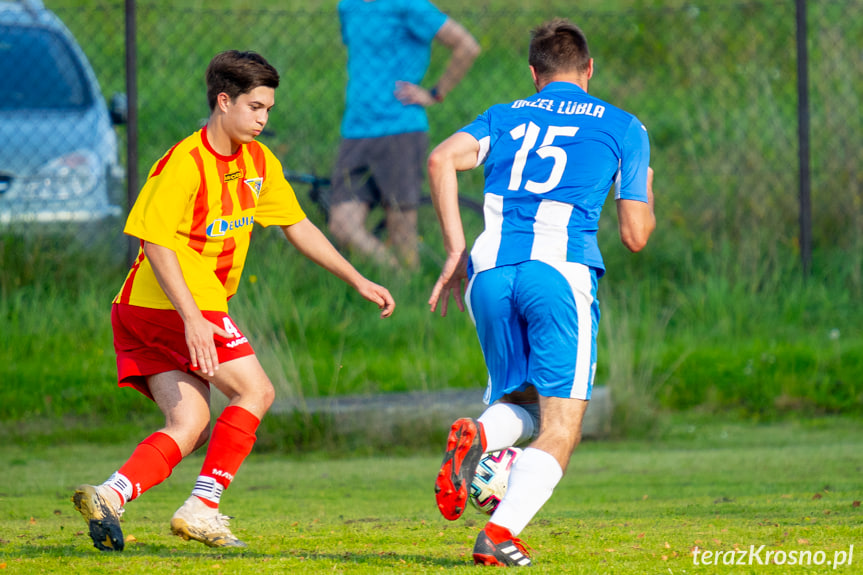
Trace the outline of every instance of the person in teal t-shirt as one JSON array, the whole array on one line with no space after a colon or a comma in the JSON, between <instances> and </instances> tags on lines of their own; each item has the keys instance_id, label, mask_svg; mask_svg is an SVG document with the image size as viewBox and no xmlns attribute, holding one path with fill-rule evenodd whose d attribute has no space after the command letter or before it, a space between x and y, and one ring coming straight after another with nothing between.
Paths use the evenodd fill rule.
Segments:
<instances>
[{"instance_id":1,"label":"person in teal t-shirt","mask_svg":"<svg viewBox=\"0 0 863 575\"><path fill-rule=\"evenodd\" d=\"M428 148L428 120L424 108L440 102L460 82L479 54L480 48L474 37L461 25L426 0L340 0L339 11L342 39L348 51L346 101L341 127L342 140L332 177L329 229L340 246L368 255L387 265L417 266L417 211ZM445 70L436 83L428 89L420 86L428 69L433 41L438 41L453 52ZM370 210L379 203L386 212L387 232L394 253L366 229L365 223Z\"/></svg>"}]
</instances>

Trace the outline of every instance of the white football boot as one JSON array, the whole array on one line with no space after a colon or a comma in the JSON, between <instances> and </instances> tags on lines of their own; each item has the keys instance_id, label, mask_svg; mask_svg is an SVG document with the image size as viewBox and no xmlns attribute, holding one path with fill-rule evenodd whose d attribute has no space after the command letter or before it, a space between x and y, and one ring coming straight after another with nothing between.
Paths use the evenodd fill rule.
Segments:
<instances>
[{"instance_id":1,"label":"white football boot","mask_svg":"<svg viewBox=\"0 0 863 575\"><path fill-rule=\"evenodd\" d=\"M221 514L218 509L210 508L196 496L190 496L174 515L171 520L171 528L172 532L186 540L194 539L212 547L248 547L245 543L233 535L228 526L228 522L231 517Z\"/></svg>"}]
</instances>

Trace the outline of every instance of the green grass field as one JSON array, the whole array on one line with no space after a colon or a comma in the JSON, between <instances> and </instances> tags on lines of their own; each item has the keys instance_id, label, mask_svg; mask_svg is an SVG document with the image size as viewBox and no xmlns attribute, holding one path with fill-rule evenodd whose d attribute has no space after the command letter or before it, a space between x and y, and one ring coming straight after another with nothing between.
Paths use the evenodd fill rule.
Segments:
<instances>
[{"instance_id":1,"label":"green grass field","mask_svg":"<svg viewBox=\"0 0 863 575\"><path fill-rule=\"evenodd\" d=\"M585 442L575 454L569 471L544 509L521 535L533 549L534 573L860 573L863 557L860 475L863 468L863 422L847 419L824 419L771 425L733 424L702 419L678 418L667 423L655 441ZM0 446L5 472L0 477L0 568L9 573L351 573L475 573L469 552L484 517L470 508L459 522L447 522L436 513L431 486L440 459L436 451L422 450L405 457L338 457L333 454L298 457L286 453L252 454L223 498L221 511L234 516L232 530L250 545L246 550L215 550L171 536L167 520L188 495L202 459L193 455L179 466L171 478L129 505L122 521L128 545L123 553L105 554L93 549L83 522L68 499L79 482L101 482L125 459L131 447L76 443L35 448ZM692 548L723 554L752 547L765 546L755 561L775 552L833 560L854 546L853 563L836 568L824 565L693 565Z\"/></svg>"}]
</instances>

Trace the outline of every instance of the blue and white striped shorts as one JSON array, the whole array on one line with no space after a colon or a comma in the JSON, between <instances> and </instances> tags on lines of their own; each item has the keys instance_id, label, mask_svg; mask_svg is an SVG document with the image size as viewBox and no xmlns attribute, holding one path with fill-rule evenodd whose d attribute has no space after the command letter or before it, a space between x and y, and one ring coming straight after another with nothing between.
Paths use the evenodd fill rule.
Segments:
<instances>
[{"instance_id":1,"label":"blue and white striped shorts","mask_svg":"<svg viewBox=\"0 0 863 575\"><path fill-rule=\"evenodd\" d=\"M590 400L596 365L596 342L600 313L596 296L598 281L596 271L581 263L531 261L494 268L476 274L468 285L466 297L469 311L475 325L489 374L489 382L484 398L485 403L491 404L505 394L525 389L529 385L534 385L541 396Z\"/></svg>"}]
</instances>

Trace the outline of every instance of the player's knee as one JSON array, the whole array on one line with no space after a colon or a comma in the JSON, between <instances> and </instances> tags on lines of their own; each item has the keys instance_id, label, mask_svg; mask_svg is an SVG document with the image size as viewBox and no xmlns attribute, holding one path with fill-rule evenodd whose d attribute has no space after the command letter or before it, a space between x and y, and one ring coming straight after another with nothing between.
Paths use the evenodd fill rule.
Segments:
<instances>
[{"instance_id":1,"label":"player's knee","mask_svg":"<svg viewBox=\"0 0 863 575\"><path fill-rule=\"evenodd\" d=\"M209 412L204 413L186 413L181 421L172 421L162 430L174 439L184 457L193 452L203 445L207 443L210 433L210 421Z\"/></svg>"},{"instance_id":2,"label":"player's knee","mask_svg":"<svg viewBox=\"0 0 863 575\"><path fill-rule=\"evenodd\" d=\"M267 412L272 405L275 399L275 391L273 386L269 379L266 377L253 386L247 389L240 394L238 404L251 412L260 418Z\"/></svg>"},{"instance_id":3,"label":"player's knee","mask_svg":"<svg viewBox=\"0 0 863 575\"><path fill-rule=\"evenodd\" d=\"M264 411L269 410L273 403L275 399L275 391L273 385L268 381L266 385L261 387L260 396L260 401Z\"/></svg>"},{"instance_id":4,"label":"player's knee","mask_svg":"<svg viewBox=\"0 0 863 575\"><path fill-rule=\"evenodd\" d=\"M328 222L328 228L331 234L337 243L344 245L348 242L349 236L347 233L347 228L345 224L341 219L331 216Z\"/></svg>"},{"instance_id":5,"label":"player's knee","mask_svg":"<svg viewBox=\"0 0 863 575\"><path fill-rule=\"evenodd\" d=\"M358 214L355 214L350 203L341 203L331 207L328 228L331 233L337 242L344 244L350 243L359 225Z\"/></svg>"}]
</instances>

